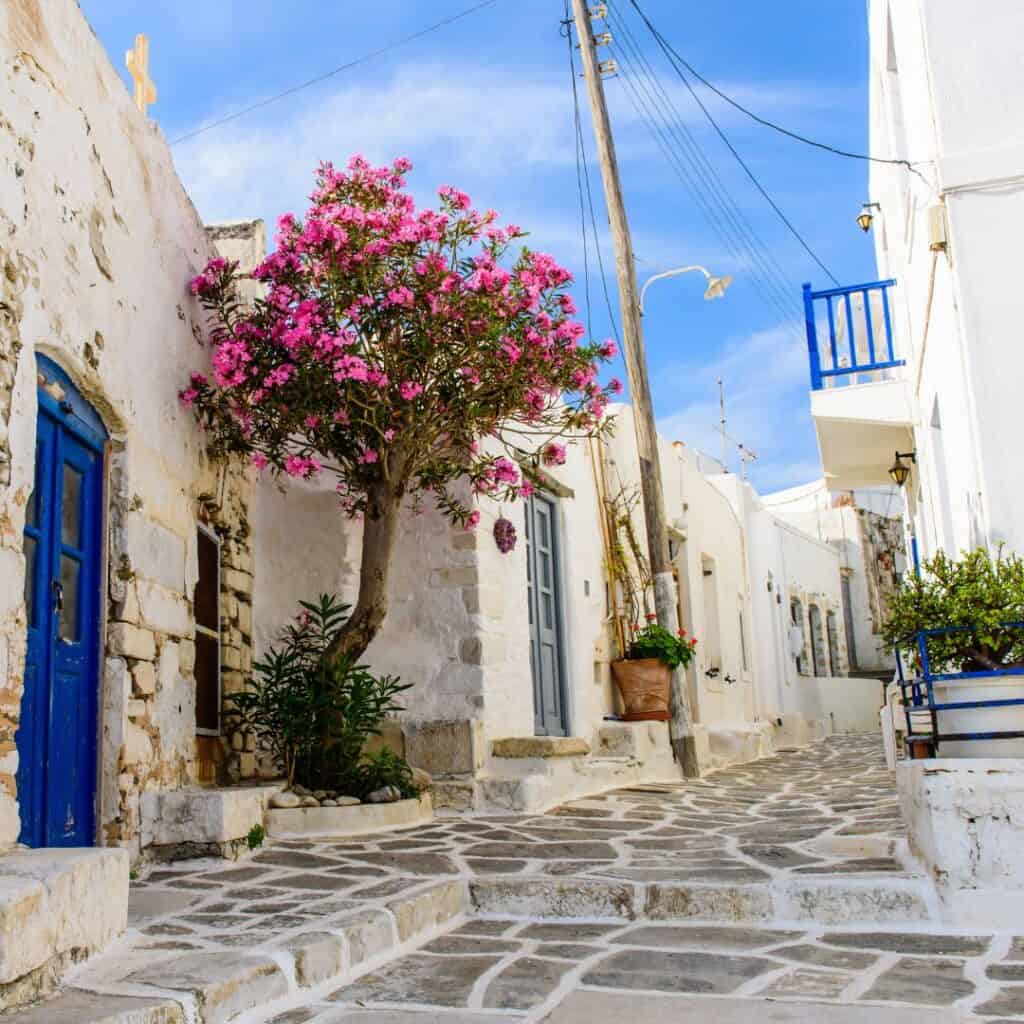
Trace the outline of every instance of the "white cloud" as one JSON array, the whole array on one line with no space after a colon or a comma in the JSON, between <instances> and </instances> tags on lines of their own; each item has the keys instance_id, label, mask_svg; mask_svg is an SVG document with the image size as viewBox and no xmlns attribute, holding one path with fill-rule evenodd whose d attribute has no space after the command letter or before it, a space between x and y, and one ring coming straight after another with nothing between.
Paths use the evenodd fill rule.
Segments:
<instances>
[{"instance_id":1,"label":"white cloud","mask_svg":"<svg viewBox=\"0 0 1024 1024\"><path fill-rule=\"evenodd\" d=\"M763 490L771 490L820 476L808 404L806 351L792 327L783 324L730 342L717 360L696 364L681 364L657 367L656 380L685 382L689 400L658 419L660 433L720 458L721 442L717 378L722 377L726 393L726 429L732 440L729 445L730 469L739 470L739 454L735 442L739 442L758 456L749 469L750 479Z\"/></svg>"}]
</instances>

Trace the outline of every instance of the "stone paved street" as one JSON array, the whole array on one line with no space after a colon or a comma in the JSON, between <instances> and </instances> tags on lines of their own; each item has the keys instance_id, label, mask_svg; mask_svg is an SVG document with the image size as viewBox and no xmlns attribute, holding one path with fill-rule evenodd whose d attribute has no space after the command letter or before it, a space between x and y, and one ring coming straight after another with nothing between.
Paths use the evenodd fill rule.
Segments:
<instances>
[{"instance_id":1,"label":"stone paved street","mask_svg":"<svg viewBox=\"0 0 1024 1024\"><path fill-rule=\"evenodd\" d=\"M153 869L133 889L133 931L119 947L88 963L72 981L80 988L139 999L173 996L207 1023L232 1019L290 1024L425 1024L437 1020L453 1024L512 1019L586 1020L594 992L623 1000L634 1019L702 1019L714 1000L716 1020L895 1021L1024 1020L1024 936L942 933L931 889L907 858L892 785L875 738L835 738L826 743L680 785L645 785L575 802L544 815L440 819L416 830L350 839L279 842L238 866L199 860Z\"/></svg>"}]
</instances>

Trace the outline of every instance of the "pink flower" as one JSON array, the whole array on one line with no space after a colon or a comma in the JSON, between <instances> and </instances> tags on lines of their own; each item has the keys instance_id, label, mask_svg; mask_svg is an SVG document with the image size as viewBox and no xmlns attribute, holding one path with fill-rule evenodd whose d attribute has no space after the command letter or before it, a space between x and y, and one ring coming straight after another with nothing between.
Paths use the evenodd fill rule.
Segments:
<instances>
[{"instance_id":1,"label":"pink flower","mask_svg":"<svg viewBox=\"0 0 1024 1024\"><path fill-rule=\"evenodd\" d=\"M612 378L609 382L608 388L614 395L620 395L623 391L623 386L622 381L617 378Z\"/></svg>"},{"instance_id":2,"label":"pink flower","mask_svg":"<svg viewBox=\"0 0 1024 1024\"><path fill-rule=\"evenodd\" d=\"M186 407L190 407L198 396L198 391L194 388L189 388L179 392L179 397L181 401Z\"/></svg>"},{"instance_id":3,"label":"pink flower","mask_svg":"<svg viewBox=\"0 0 1024 1024\"><path fill-rule=\"evenodd\" d=\"M600 346L599 351L600 355L605 359L609 360L614 358L618 355L619 349L617 344L613 339L608 339Z\"/></svg>"},{"instance_id":4,"label":"pink flower","mask_svg":"<svg viewBox=\"0 0 1024 1024\"><path fill-rule=\"evenodd\" d=\"M465 527L467 531L475 530L479 524L481 517L481 512L478 510L473 510L467 518Z\"/></svg>"},{"instance_id":5,"label":"pink flower","mask_svg":"<svg viewBox=\"0 0 1024 1024\"><path fill-rule=\"evenodd\" d=\"M261 452L255 452L252 456L251 460L256 469L261 472L265 469L269 462L265 454Z\"/></svg>"},{"instance_id":6,"label":"pink flower","mask_svg":"<svg viewBox=\"0 0 1024 1024\"><path fill-rule=\"evenodd\" d=\"M366 465L377 463L379 458L378 454L374 449L364 448L357 460L362 464L368 464Z\"/></svg>"},{"instance_id":7,"label":"pink flower","mask_svg":"<svg viewBox=\"0 0 1024 1024\"><path fill-rule=\"evenodd\" d=\"M395 430L389 429L384 432L384 440L390 443L393 439L395 435Z\"/></svg>"},{"instance_id":8,"label":"pink flower","mask_svg":"<svg viewBox=\"0 0 1024 1024\"><path fill-rule=\"evenodd\" d=\"M495 460L493 467L493 477L496 482L514 485L518 483L520 478L519 472L515 465L508 459L504 457L500 457Z\"/></svg>"},{"instance_id":9,"label":"pink flower","mask_svg":"<svg viewBox=\"0 0 1024 1024\"><path fill-rule=\"evenodd\" d=\"M563 445L555 442L551 442L543 449L543 460L546 465L563 465L566 460L566 450Z\"/></svg>"},{"instance_id":10,"label":"pink flower","mask_svg":"<svg viewBox=\"0 0 1024 1024\"><path fill-rule=\"evenodd\" d=\"M304 426L310 430L316 430L320 422L320 416L310 415L304 419Z\"/></svg>"},{"instance_id":11,"label":"pink flower","mask_svg":"<svg viewBox=\"0 0 1024 1024\"><path fill-rule=\"evenodd\" d=\"M423 393L423 387L420 383L412 381L405 381L400 384L399 390L403 399L410 401L414 399L419 395Z\"/></svg>"},{"instance_id":12,"label":"pink flower","mask_svg":"<svg viewBox=\"0 0 1024 1024\"><path fill-rule=\"evenodd\" d=\"M312 458L306 458L295 455L290 455L285 461L284 467L286 472L293 477L308 479L320 471L322 467L316 459Z\"/></svg>"},{"instance_id":13,"label":"pink flower","mask_svg":"<svg viewBox=\"0 0 1024 1024\"><path fill-rule=\"evenodd\" d=\"M408 308L412 308L415 303L415 296L411 289L405 286L401 286L388 292L387 298L391 304Z\"/></svg>"}]
</instances>

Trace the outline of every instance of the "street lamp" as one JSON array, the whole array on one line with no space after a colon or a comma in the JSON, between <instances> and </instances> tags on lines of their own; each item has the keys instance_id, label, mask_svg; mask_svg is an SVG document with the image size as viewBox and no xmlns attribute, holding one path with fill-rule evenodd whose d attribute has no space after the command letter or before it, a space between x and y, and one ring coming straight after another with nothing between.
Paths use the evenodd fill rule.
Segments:
<instances>
[{"instance_id":1,"label":"street lamp","mask_svg":"<svg viewBox=\"0 0 1024 1024\"><path fill-rule=\"evenodd\" d=\"M709 300L724 297L725 292L734 279L729 275L718 277L713 275L704 267L696 265L672 269L655 275L648 279L642 288L639 299L639 309L642 316L644 312L644 296L648 288L656 281L694 271L703 273L707 281L707 287L704 294L704 299Z\"/></svg>"}]
</instances>

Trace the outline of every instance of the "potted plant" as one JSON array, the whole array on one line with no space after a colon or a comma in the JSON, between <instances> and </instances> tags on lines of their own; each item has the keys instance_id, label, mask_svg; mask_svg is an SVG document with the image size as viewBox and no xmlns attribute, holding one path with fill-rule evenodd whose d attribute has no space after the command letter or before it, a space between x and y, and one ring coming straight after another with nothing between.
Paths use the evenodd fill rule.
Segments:
<instances>
[{"instance_id":1,"label":"potted plant","mask_svg":"<svg viewBox=\"0 0 1024 1024\"><path fill-rule=\"evenodd\" d=\"M693 659L697 642L695 638L687 640L684 629L675 636L657 624L655 615L647 615L647 625L642 628L637 624L632 627L633 634L624 659L612 662L612 672L624 704L623 721L664 721L670 717L670 683L672 671L679 667L686 667Z\"/></svg>"},{"instance_id":2,"label":"potted plant","mask_svg":"<svg viewBox=\"0 0 1024 1024\"><path fill-rule=\"evenodd\" d=\"M1024 629L1011 624L1024 622L1024 561L1015 555L1005 556L1000 549L994 557L982 548L953 559L941 552L921 565L921 575L907 578L891 600L882 632L887 646L901 651L908 666L920 673L923 669L919 641L922 630L943 630L926 638L929 674L964 677L937 680L932 684L936 704L1024 699ZM1024 732L1024 705L948 709L937 711L939 734ZM939 757L1024 757L1024 739L987 739L939 742Z\"/></svg>"}]
</instances>

